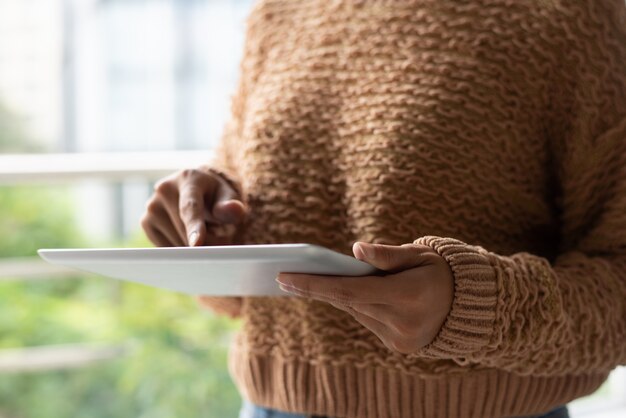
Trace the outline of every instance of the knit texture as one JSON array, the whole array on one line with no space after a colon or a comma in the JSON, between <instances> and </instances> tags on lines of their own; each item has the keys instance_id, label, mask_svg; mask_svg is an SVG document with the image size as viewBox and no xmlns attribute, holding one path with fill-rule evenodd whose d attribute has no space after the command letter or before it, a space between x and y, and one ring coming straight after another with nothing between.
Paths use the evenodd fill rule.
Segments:
<instances>
[{"instance_id":1,"label":"knit texture","mask_svg":"<svg viewBox=\"0 0 626 418\"><path fill-rule=\"evenodd\" d=\"M418 352L405 355L387 349L377 337L346 314L325 303L297 298L217 298L215 307L242 315L242 327L232 347L229 368L243 396L255 403L286 411L352 418L421 417L503 417L537 414L594 391L616 365L626 363L626 12L623 0L441 0L399 1L261 0L250 15L240 83L233 100L232 114L212 165L238 185L251 212L240 244L313 242L350 255L354 240L397 245L414 242L430 246L449 262L455 278L453 308L435 339Z\"/></svg>"}]
</instances>

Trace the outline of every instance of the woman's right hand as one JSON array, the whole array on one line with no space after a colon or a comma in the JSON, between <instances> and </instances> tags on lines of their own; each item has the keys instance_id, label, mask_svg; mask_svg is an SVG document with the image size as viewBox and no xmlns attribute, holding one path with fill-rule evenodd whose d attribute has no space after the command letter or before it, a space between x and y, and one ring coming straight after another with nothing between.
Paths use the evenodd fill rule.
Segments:
<instances>
[{"instance_id":1,"label":"woman's right hand","mask_svg":"<svg viewBox=\"0 0 626 418\"><path fill-rule=\"evenodd\" d=\"M212 245L232 245L241 231L242 225L247 215L247 210L237 190L218 174L205 167L182 170L160 180L154 187L154 193L147 203L145 212L141 221L141 225L150 241L161 247Z\"/></svg>"}]
</instances>

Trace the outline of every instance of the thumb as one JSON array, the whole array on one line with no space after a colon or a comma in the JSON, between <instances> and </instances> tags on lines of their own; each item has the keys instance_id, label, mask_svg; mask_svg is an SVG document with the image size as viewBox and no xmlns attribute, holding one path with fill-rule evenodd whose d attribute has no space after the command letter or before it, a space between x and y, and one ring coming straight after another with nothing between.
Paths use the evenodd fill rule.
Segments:
<instances>
[{"instance_id":1,"label":"thumb","mask_svg":"<svg viewBox=\"0 0 626 418\"><path fill-rule=\"evenodd\" d=\"M382 270L389 271L399 271L431 263L428 256L434 251L428 246L413 244L404 244L400 246L359 242L353 243L353 252L356 258Z\"/></svg>"}]
</instances>

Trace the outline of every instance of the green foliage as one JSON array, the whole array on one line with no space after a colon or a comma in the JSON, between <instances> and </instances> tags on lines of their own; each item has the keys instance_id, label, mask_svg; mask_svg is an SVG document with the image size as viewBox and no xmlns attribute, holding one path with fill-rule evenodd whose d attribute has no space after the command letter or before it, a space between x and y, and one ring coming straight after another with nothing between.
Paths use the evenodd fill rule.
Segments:
<instances>
[{"instance_id":1,"label":"green foliage","mask_svg":"<svg viewBox=\"0 0 626 418\"><path fill-rule=\"evenodd\" d=\"M192 298L179 294L87 275L81 275L73 278L32 281L0 281L0 349L74 343L117 345L127 348L125 356L80 369L28 373L0 374L0 417L31 418L84 417L95 418L130 417L235 417L239 408L239 397L228 375L226 364L227 345L238 323L203 312ZM0 188L0 257L33 256L37 248L82 246L84 242L77 229L73 214L71 189L53 188ZM146 246L146 241L134 241L126 246Z\"/></svg>"}]
</instances>

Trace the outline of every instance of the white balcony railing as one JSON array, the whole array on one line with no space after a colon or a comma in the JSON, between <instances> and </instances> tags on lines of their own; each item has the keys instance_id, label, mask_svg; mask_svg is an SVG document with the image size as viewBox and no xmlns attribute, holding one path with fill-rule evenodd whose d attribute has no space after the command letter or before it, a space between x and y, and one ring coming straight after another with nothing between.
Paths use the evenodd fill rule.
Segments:
<instances>
[{"instance_id":1,"label":"white balcony railing","mask_svg":"<svg viewBox=\"0 0 626 418\"><path fill-rule=\"evenodd\" d=\"M28 183L45 183L72 182L88 178L100 178L108 180L119 180L133 178L155 179L181 168L191 167L206 163L210 160L212 153L204 151L173 151L169 152L94 153L52 154L10 154L0 155L0 185L12 185Z\"/></svg>"},{"instance_id":2,"label":"white balcony railing","mask_svg":"<svg viewBox=\"0 0 626 418\"><path fill-rule=\"evenodd\" d=\"M120 357L128 353L129 347L122 345L71 344L61 345L0 350L0 374L7 373L41 372L51 370L80 368L104 361Z\"/></svg>"}]
</instances>

